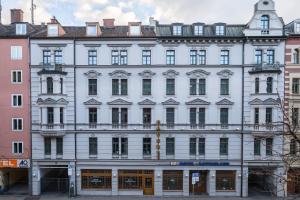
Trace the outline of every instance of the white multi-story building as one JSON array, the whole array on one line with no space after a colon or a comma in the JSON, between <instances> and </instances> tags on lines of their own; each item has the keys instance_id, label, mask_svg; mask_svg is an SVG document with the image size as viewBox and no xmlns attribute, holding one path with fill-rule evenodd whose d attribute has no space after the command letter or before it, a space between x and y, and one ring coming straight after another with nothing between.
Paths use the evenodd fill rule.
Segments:
<instances>
[{"instance_id":1,"label":"white multi-story building","mask_svg":"<svg viewBox=\"0 0 300 200\"><path fill-rule=\"evenodd\" d=\"M112 19L103 20L103 27L96 23L87 22L85 27L63 27L54 19L39 33L31 38L31 74L32 82L33 194L39 194L44 191L67 191L69 186L72 193L80 195L179 195L186 196L205 193L211 196L248 196L248 179L254 176L266 177L251 172L262 166L269 166L276 173L280 173L280 160L272 150L280 150L281 138L273 135L274 131L280 132L281 128L275 124L281 118L278 109L277 93L283 94L284 49L283 24L274 11L274 2L270 0L261 0L255 6L255 13L248 25L231 25L223 23L212 24L196 23L189 25L178 23L162 25L150 18L150 25L133 22L125 26L115 26ZM275 175L262 181L273 182L276 194L280 196L278 182ZM261 63L257 63L257 50L261 50ZM258 155L258 145L263 152ZM257 108L260 115L257 122ZM254 87L253 81L260 83ZM254 141L258 136L260 143Z\"/></svg>"}]
</instances>

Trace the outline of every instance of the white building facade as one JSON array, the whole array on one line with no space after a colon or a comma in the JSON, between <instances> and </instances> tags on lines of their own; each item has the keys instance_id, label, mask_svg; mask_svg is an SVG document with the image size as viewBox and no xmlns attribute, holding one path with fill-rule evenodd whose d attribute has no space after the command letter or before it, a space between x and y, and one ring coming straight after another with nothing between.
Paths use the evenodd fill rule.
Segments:
<instances>
[{"instance_id":1,"label":"white building facade","mask_svg":"<svg viewBox=\"0 0 300 200\"><path fill-rule=\"evenodd\" d=\"M284 53L283 24L275 13L273 0L263 0L256 4L254 17L248 25L230 25L223 23L208 25L199 22L189 25L178 23L162 25L151 18L150 25L145 26L135 22L124 26L115 26L113 20L104 20L104 25L100 27L99 23L87 23L85 27L62 27L54 18L43 33L38 34L31 39L32 110L33 166L33 194L39 194L50 190L63 191L70 188L73 194L84 195L153 195L158 196L171 195L184 196L206 194L213 196L248 196L248 179L252 177L252 171L262 166L271 166L275 173L280 173L281 164L273 149L280 151L282 139L272 134L283 130L274 123L279 121L278 94L283 96ZM274 182L276 195L282 196L275 174L265 181ZM262 50L261 63L256 64L256 50ZM259 93L251 82L256 81L259 77ZM264 28L263 16L267 16L268 29ZM253 143L256 137L260 138L259 149L262 153L258 155L258 142ZM259 121L253 117L257 111L259 107Z\"/></svg>"}]
</instances>

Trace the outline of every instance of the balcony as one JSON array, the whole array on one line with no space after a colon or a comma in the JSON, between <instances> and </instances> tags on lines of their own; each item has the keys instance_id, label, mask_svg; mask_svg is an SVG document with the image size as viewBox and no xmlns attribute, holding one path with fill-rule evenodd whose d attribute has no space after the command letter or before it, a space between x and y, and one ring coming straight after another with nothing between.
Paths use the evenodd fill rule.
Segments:
<instances>
[{"instance_id":1,"label":"balcony","mask_svg":"<svg viewBox=\"0 0 300 200\"><path fill-rule=\"evenodd\" d=\"M34 131L38 131L41 135L46 136L56 136L54 137L60 136L64 136L68 130L74 130L74 125L68 124L55 124L51 123L45 124L37 123L33 123L32 126L32 130Z\"/></svg>"},{"instance_id":2,"label":"balcony","mask_svg":"<svg viewBox=\"0 0 300 200\"><path fill-rule=\"evenodd\" d=\"M250 71L249 70L249 74L253 74L266 73L275 73L280 74L282 72L280 68L283 67L283 66L277 63L273 64L270 64L254 65Z\"/></svg>"},{"instance_id":3,"label":"balcony","mask_svg":"<svg viewBox=\"0 0 300 200\"><path fill-rule=\"evenodd\" d=\"M61 64L50 64L48 65L43 65L42 64L43 68L42 70L38 72L38 75L47 74L54 74L67 75L67 72L64 72L63 69L63 65Z\"/></svg>"},{"instance_id":4,"label":"balcony","mask_svg":"<svg viewBox=\"0 0 300 200\"><path fill-rule=\"evenodd\" d=\"M269 123L267 124L245 124L245 130L256 132L268 132L272 131L270 132L282 131L283 129L283 124L281 123Z\"/></svg>"}]
</instances>

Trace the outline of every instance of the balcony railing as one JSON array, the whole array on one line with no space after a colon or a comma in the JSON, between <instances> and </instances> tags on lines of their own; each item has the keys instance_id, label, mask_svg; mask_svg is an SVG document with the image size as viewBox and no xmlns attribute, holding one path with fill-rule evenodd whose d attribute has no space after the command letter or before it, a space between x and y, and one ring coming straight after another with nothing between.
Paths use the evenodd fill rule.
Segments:
<instances>
[{"instance_id":1,"label":"balcony railing","mask_svg":"<svg viewBox=\"0 0 300 200\"><path fill-rule=\"evenodd\" d=\"M246 124L244 125L244 129L250 131L248 130L257 131L282 131L283 129L283 124L281 123L268 123L266 124Z\"/></svg>"},{"instance_id":2,"label":"balcony railing","mask_svg":"<svg viewBox=\"0 0 300 200\"><path fill-rule=\"evenodd\" d=\"M249 72L250 74L261 73L276 73L280 74L282 72L280 68L282 67L279 63L275 63L273 64L258 64L254 65L250 71Z\"/></svg>"}]
</instances>

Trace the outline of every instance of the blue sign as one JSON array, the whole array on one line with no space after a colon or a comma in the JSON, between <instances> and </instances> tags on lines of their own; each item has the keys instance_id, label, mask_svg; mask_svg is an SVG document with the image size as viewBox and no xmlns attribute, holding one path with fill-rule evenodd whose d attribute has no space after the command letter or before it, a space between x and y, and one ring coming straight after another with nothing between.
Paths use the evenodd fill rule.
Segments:
<instances>
[{"instance_id":1,"label":"blue sign","mask_svg":"<svg viewBox=\"0 0 300 200\"><path fill-rule=\"evenodd\" d=\"M228 162L204 162L202 161L198 162L194 162L188 161L190 162L181 161L179 162L171 162L170 165L173 166L228 166L231 164Z\"/></svg>"}]
</instances>

